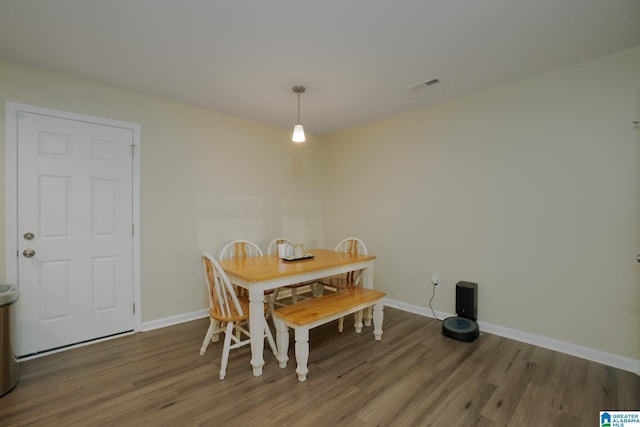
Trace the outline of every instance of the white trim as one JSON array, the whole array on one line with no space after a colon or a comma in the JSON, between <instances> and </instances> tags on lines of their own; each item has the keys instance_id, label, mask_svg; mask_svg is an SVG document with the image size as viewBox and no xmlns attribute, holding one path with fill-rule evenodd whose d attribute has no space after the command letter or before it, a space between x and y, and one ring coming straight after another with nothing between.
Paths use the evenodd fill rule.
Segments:
<instances>
[{"instance_id":1,"label":"white trim","mask_svg":"<svg viewBox=\"0 0 640 427\"><path fill-rule=\"evenodd\" d=\"M17 253L18 249L17 238L17 132L17 105L6 102L6 111L5 164L5 180L6 184L5 197L5 207L6 219L5 223L6 239L5 243L6 255L6 282L13 284L17 284Z\"/></svg>"},{"instance_id":2,"label":"white trim","mask_svg":"<svg viewBox=\"0 0 640 427\"><path fill-rule=\"evenodd\" d=\"M640 375L640 360L633 359L553 339L500 326L485 322L478 322L482 332L490 333L507 338L560 352L623 370ZM207 317L209 313L207 309L173 316L144 323L142 328L144 332L175 325ZM434 318L431 309L385 298L383 302L385 306L427 317ZM454 316L454 314L436 311L436 315L438 319Z\"/></svg>"},{"instance_id":3,"label":"white trim","mask_svg":"<svg viewBox=\"0 0 640 427\"><path fill-rule=\"evenodd\" d=\"M553 339L546 337L501 326L481 321L478 321L481 333L483 332L490 333L507 338L545 348L581 358L630 372L640 375L640 361L595 349ZM385 298L384 301L385 306L394 308L428 317L433 318L433 314L430 309L401 302ZM447 317L456 316L453 314L440 312L436 312L437 318L441 320Z\"/></svg>"},{"instance_id":4,"label":"white trim","mask_svg":"<svg viewBox=\"0 0 640 427\"><path fill-rule=\"evenodd\" d=\"M198 311L172 316L143 323L142 331L145 332L150 331L156 329L167 327L191 321L207 317L209 316L208 309L204 309Z\"/></svg>"},{"instance_id":5,"label":"white trim","mask_svg":"<svg viewBox=\"0 0 640 427\"><path fill-rule=\"evenodd\" d=\"M384 305L390 307L402 310L408 312L420 315L427 317L434 318L433 314L431 309L402 302L384 298ZM447 317L454 316L451 314L438 311L434 311L438 320L441 320Z\"/></svg>"},{"instance_id":6,"label":"white trim","mask_svg":"<svg viewBox=\"0 0 640 427\"><path fill-rule=\"evenodd\" d=\"M142 331L145 332L157 329L171 326L207 317L209 316L208 309L203 309L197 311L181 314L159 319L146 322L143 323L142 327ZM280 288L278 295L278 299L285 299L291 296L291 290L286 288ZM310 292L311 290L310 286L306 286L298 288L298 292Z\"/></svg>"},{"instance_id":7,"label":"white trim","mask_svg":"<svg viewBox=\"0 0 640 427\"><path fill-rule=\"evenodd\" d=\"M136 309L133 317L134 321L134 331L142 331L142 303L141 280L140 241L140 130L139 124L56 110L7 101L6 106L6 196L5 200L6 218L6 281L13 284L17 283L18 273L18 253L17 200L17 120L19 111L44 115L127 129L132 131L133 137L133 143L136 147L133 162L132 199L133 197L132 218L135 232L133 238L133 298Z\"/></svg>"}]
</instances>

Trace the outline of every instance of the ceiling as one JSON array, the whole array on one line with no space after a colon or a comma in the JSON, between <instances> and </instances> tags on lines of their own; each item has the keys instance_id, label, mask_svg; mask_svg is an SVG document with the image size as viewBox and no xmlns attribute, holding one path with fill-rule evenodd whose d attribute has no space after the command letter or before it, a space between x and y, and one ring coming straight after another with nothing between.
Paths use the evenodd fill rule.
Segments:
<instances>
[{"instance_id":1,"label":"ceiling","mask_svg":"<svg viewBox=\"0 0 640 427\"><path fill-rule=\"evenodd\" d=\"M0 0L0 56L5 58L285 128L295 125L297 99L291 87L300 83L308 88L301 98L301 120L309 134L321 136L381 118L514 81L640 45L640 0L266 0ZM441 82L430 87L419 83L437 77Z\"/></svg>"}]
</instances>

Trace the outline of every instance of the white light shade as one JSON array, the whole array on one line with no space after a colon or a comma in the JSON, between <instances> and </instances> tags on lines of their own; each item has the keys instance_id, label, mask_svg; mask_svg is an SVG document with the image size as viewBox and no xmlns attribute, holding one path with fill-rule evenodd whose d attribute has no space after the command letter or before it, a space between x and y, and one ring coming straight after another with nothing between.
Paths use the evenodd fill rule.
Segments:
<instances>
[{"instance_id":1,"label":"white light shade","mask_svg":"<svg viewBox=\"0 0 640 427\"><path fill-rule=\"evenodd\" d=\"M303 126L302 124L296 124L294 128L292 139L293 142L305 142L306 138L305 137Z\"/></svg>"}]
</instances>

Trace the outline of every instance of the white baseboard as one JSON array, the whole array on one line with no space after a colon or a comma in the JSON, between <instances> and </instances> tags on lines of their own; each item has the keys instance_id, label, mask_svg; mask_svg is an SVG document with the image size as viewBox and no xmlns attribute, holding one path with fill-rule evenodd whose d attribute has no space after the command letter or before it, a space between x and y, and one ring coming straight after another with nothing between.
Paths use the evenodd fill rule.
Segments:
<instances>
[{"instance_id":1,"label":"white baseboard","mask_svg":"<svg viewBox=\"0 0 640 427\"><path fill-rule=\"evenodd\" d=\"M208 309L204 309L198 311L172 316L147 322L143 322L142 327L142 331L144 332L166 327L182 323L207 317L209 316Z\"/></svg>"},{"instance_id":2,"label":"white baseboard","mask_svg":"<svg viewBox=\"0 0 640 427\"><path fill-rule=\"evenodd\" d=\"M149 331L174 325L190 321L208 317L208 309L204 309L197 311L177 315L142 323L142 332ZM278 295L278 299L291 297L291 290L285 288L280 291ZM306 287L302 287L297 290L298 293L306 293L311 291L311 287L307 286Z\"/></svg>"},{"instance_id":3,"label":"white baseboard","mask_svg":"<svg viewBox=\"0 0 640 427\"><path fill-rule=\"evenodd\" d=\"M630 372L640 375L640 361L606 352L561 341L485 322L479 321L480 331L489 333L567 354ZM143 332L174 325L207 317L209 313L207 309L178 315L143 323ZM434 314L431 309L385 298L383 302L386 306L427 317L434 318ZM455 315L450 313L435 311L436 319L442 319Z\"/></svg>"},{"instance_id":4,"label":"white baseboard","mask_svg":"<svg viewBox=\"0 0 640 427\"><path fill-rule=\"evenodd\" d=\"M633 359L570 343L561 341L538 335L520 331L485 322L480 321L478 322L481 332L489 333L556 351L574 356L620 369L640 375L640 360ZM384 301L385 306L394 308L432 318L434 318L433 312L428 308L405 303L385 298ZM435 311L436 319L442 319L456 315L446 313Z\"/></svg>"}]
</instances>

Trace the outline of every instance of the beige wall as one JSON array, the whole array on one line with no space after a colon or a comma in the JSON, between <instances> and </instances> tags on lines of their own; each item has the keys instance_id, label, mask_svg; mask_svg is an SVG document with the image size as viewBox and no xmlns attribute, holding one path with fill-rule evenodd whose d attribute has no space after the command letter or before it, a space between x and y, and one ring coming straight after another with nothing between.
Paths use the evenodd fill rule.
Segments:
<instances>
[{"instance_id":1,"label":"beige wall","mask_svg":"<svg viewBox=\"0 0 640 427\"><path fill-rule=\"evenodd\" d=\"M347 234L362 237L377 256L375 284L396 301L425 307L431 294L430 275L437 271L443 282L436 294L435 309L454 312L454 285L459 279L479 282L479 316L482 321L640 360L640 269L634 258L640 251L640 131L630 124L640 118L640 47L583 64L366 125L299 146L291 145L289 131L101 84L0 60L0 160L4 166L4 102L11 101L141 124L141 192L143 321L147 322L202 309L206 305L197 254L202 250L215 251L226 239L249 238L265 246L271 237L283 234L308 245L331 247ZM5 277L5 229L0 226L0 279ZM4 174L0 174L0 221L4 222Z\"/></svg>"},{"instance_id":2,"label":"beige wall","mask_svg":"<svg viewBox=\"0 0 640 427\"><path fill-rule=\"evenodd\" d=\"M438 272L444 280L436 292L435 309L454 313L455 283L461 280L479 282L479 319L485 322L640 360L640 267L634 259L640 251L640 129L633 129L632 121L640 119L640 47L533 78L376 122L331 136L324 141L326 160L338 173L331 174L325 205L326 243L333 244L346 235L357 235L366 241L371 252L377 255L375 284L394 300L425 307L431 294L430 274Z\"/></svg>"},{"instance_id":3,"label":"beige wall","mask_svg":"<svg viewBox=\"0 0 640 427\"><path fill-rule=\"evenodd\" d=\"M271 238L284 234L311 246L323 246L322 202L318 187L320 172L317 158L318 144L312 140L303 147L290 142L290 130L281 129L129 91L0 60L0 160L5 166L5 100L77 113L137 123L141 124L141 242L143 322L196 311L207 307L199 258L200 250L215 252L226 241L241 237L255 241L264 248ZM0 280L6 279L5 250L5 225L0 228ZM5 173L0 173L0 221L5 224Z\"/></svg>"}]
</instances>

